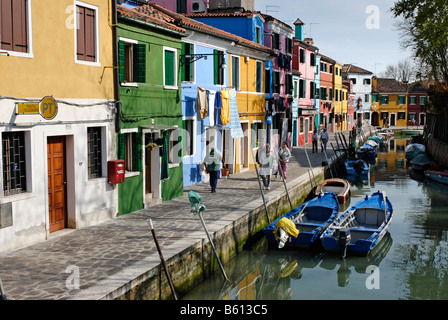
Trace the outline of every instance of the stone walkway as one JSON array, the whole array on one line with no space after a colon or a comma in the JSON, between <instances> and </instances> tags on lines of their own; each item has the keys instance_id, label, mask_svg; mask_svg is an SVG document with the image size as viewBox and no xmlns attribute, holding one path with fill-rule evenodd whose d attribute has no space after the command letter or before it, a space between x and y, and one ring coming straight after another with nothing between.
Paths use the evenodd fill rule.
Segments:
<instances>
[{"instance_id":1,"label":"stone walkway","mask_svg":"<svg viewBox=\"0 0 448 320\"><path fill-rule=\"evenodd\" d=\"M136 284L140 275L158 266L160 261L147 220L152 219L154 226L165 260L207 237L198 217L191 213L188 198L188 190L194 190L202 196L202 202L208 207L204 215L209 232L212 233L230 224L241 216L263 204L260 193L255 170L251 170L219 180L217 192L211 193L207 182L184 188L184 195L176 199L90 227L69 231L64 234L24 248L0 254L0 274L7 299L18 300L48 299L52 300L71 299L93 300L104 299L112 299L120 295L119 290L129 289ZM310 169L303 147L294 147L287 172L288 184L290 187L302 179L309 179ZM266 191L266 199L284 194L285 190L281 179L273 179L270 191ZM321 170L324 153L311 153L311 146L307 145L307 150L312 166ZM327 154L330 158L334 153L329 142L327 149ZM334 134L330 134L330 140L336 148ZM348 132L344 134L348 142Z\"/></svg>"}]
</instances>

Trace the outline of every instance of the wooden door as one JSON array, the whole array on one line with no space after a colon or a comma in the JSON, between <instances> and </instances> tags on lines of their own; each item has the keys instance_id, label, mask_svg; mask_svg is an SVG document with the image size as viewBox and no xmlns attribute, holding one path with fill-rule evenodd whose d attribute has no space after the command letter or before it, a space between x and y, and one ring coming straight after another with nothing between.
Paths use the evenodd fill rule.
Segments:
<instances>
[{"instance_id":1,"label":"wooden door","mask_svg":"<svg viewBox=\"0 0 448 320\"><path fill-rule=\"evenodd\" d=\"M68 225L67 224L66 195L66 181L65 158L65 136L59 136L57 137L49 137L47 141L48 176L49 215L50 233L64 228Z\"/></svg>"}]
</instances>

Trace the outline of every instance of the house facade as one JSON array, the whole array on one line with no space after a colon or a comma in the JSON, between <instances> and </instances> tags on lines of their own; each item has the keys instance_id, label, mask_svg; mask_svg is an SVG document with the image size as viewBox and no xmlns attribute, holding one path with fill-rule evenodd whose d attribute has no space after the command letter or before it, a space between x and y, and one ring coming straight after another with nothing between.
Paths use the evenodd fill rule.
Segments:
<instances>
[{"instance_id":1,"label":"house facade","mask_svg":"<svg viewBox=\"0 0 448 320\"><path fill-rule=\"evenodd\" d=\"M116 159L114 73L113 29L109 22L113 17L112 5L105 0L74 1L70 0L36 1L14 1L14 6L3 5L1 12L1 26L0 63L2 67L0 107L2 147L1 167L3 171L2 188L0 195L1 216L0 231L0 251L7 251L47 239L57 231L82 228L115 217L119 211L117 187L107 181L107 162Z\"/></svg>"},{"instance_id":2,"label":"house facade","mask_svg":"<svg viewBox=\"0 0 448 320\"><path fill-rule=\"evenodd\" d=\"M428 82L417 81L417 82L410 83L407 85L408 89L407 114L407 126L413 126L417 125L424 126L426 122L426 114L428 98L427 96Z\"/></svg>"},{"instance_id":3,"label":"house facade","mask_svg":"<svg viewBox=\"0 0 448 320\"><path fill-rule=\"evenodd\" d=\"M379 106L379 110L373 113L377 113L371 117L379 120L379 125L383 125L385 120L388 126L406 126L407 122L407 110L408 90L406 85L394 79L380 78L376 78L376 88L373 89L373 93L378 96Z\"/></svg>"},{"instance_id":4,"label":"house facade","mask_svg":"<svg viewBox=\"0 0 448 320\"><path fill-rule=\"evenodd\" d=\"M172 18L156 9L145 5L132 10L118 5L118 38L119 42L120 92L121 107L117 141L118 146L117 157L124 160L125 174L125 181L118 185L120 214L125 214L183 195L182 137L183 119L181 99L181 80L179 64L179 57L182 51L182 39L185 35L185 29L172 25Z\"/></svg>"},{"instance_id":5,"label":"house facade","mask_svg":"<svg viewBox=\"0 0 448 320\"><path fill-rule=\"evenodd\" d=\"M345 64L343 67L343 78L349 80L353 81L353 90L355 94L355 115L356 121L359 117L363 121L370 123L371 116L371 105L372 81L373 73L369 71L351 64Z\"/></svg>"},{"instance_id":6,"label":"house facade","mask_svg":"<svg viewBox=\"0 0 448 320\"><path fill-rule=\"evenodd\" d=\"M346 115L347 111L346 104L346 98L343 91L342 78L342 64L336 61L335 62L334 66L333 81L333 86L334 114L333 125L334 131L339 131L343 130L346 126Z\"/></svg>"},{"instance_id":7,"label":"house facade","mask_svg":"<svg viewBox=\"0 0 448 320\"><path fill-rule=\"evenodd\" d=\"M333 120L334 122L334 99L333 76L335 60L321 54L320 54L320 87L319 91L320 95L320 107L319 111L320 115L320 121L319 125L320 129L324 128L329 132L334 132Z\"/></svg>"}]
</instances>

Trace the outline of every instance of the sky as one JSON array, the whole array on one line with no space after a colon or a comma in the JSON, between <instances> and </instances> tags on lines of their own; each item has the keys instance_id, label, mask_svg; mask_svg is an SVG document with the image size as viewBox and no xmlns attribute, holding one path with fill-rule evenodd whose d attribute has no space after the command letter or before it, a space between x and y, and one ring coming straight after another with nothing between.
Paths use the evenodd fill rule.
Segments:
<instances>
[{"instance_id":1,"label":"sky","mask_svg":"<svg viewBox=\"0 0 448 320\"><path fill-rule=\"evenodd\" d=\"M353 64L377 74L383 72L388 65L395 65L399 60L411 59L411 53L402 49L400 45L400 33L394 24L396 21L389 10L394 4L395 0L265 0L254 0L255 10L268 14L292 27L297 18L304 22L304 37L311 37L321 53L343 64Z\"/></svg>"}]
</instances>

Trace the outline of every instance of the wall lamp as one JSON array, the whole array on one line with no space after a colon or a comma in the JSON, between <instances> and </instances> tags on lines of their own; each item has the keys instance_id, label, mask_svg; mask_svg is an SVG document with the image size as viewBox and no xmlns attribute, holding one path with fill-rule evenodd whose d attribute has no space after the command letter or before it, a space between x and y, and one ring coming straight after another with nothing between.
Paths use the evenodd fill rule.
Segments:
<instances>
[{"instance_id":1,"label":"wall lamp","mask_svg":"<svg viewBox=\"0 0 448 320\"><path fill-rule=\"evenodd\" d=\"M225 59L223 54L221 53L217 53L219 54L190 54L180 55L180 65L183 66L187 64L187 63L190 64L203 58L205 60L207 60L208 56L218 56L222 55L223 57L220 67L222 68L226 68L227 67Z\"/></svg>"}]
</instances>

